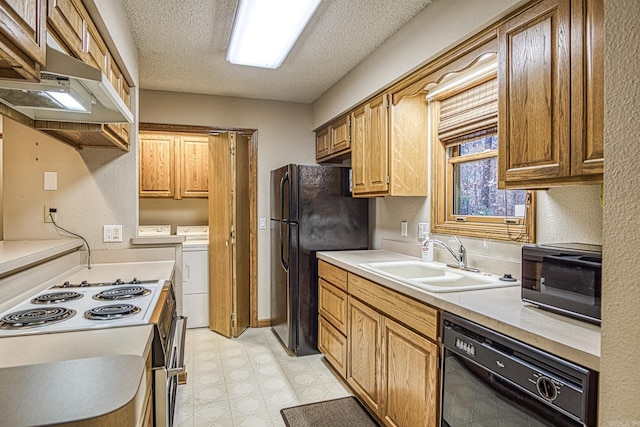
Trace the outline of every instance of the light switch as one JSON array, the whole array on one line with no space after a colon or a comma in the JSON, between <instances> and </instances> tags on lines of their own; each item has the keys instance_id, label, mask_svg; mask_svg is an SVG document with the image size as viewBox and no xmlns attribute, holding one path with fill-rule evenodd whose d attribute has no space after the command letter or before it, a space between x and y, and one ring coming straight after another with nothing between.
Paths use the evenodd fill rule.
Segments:
<instances>
[{"instance_id":1,"label":"light switch","mask_svg":"<svg viewBox=\"0 0 640 427\"><path fill-rule=\"evenodd\" d=\"M262 217L260 218L259 219L259 229L266 229L267 227L266 222L266 218Z\"/></svg>"},{"instance_id":2,"label":"light switch","mask_svg":"<svg viewBox=\"0 0 640 427\"><path fill-rule=\"evenodd\" d=\"M103 242L122 242L122 225L103 225Z\"/></svg>"},{"instance_id":3,"label":"light switch","mask_svg":"<svg viewBox=\"0 0 640 427\"><path fill-rule=\"evenodd\" d=\"M44 172L44 190L51 191L57 190L57 172Z\"/></svg>"}]
</instances>

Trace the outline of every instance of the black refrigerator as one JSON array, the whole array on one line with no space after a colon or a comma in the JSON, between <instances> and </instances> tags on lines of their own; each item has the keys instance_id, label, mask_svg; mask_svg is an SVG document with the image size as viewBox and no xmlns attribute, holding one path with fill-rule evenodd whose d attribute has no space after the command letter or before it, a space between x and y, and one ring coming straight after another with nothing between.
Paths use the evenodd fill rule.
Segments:
<instances>
[{"instance_id":1,"label":"black refrigerator","mask_svg":"<svg viewBox=\"0 0 640 427\"><path fill-rule=\"evenodd\" d=\"M369 242L368 219L368 200L351 198L350 169L343 167L291 164L271 171L271 324L273 330L287 348L298 356L317 353L318 311L318 281L316 251L332 250L368 249Z\"/></svg>"}]
</instances>

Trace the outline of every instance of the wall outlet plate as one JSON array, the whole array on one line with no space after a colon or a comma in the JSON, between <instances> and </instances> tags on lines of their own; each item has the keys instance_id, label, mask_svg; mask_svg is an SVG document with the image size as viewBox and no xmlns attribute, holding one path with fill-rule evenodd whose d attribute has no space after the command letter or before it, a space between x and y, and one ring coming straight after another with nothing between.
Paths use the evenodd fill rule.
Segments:
<instances>
[{"instance_id":1,"label":"wall outlet plate","mask_svg":"<svg viewBox=\"0 0 640 427\"><path fill-rule=\"evenodd\" d=\"M45 205L44 208L44 222L47 223L57 222L57 208L54 206L49 206ZM53 220L52 222L52 218L53 216Z\"/></svg>"},{"instance_id":2,"label":"wall outlet plate","mask_svg":"<svg viewBox=\"0 0 640 427\"><path fill-rule=\"evenodd\" d=\"M122 225L103 225L103 242L122 242Z\"/></svg>"}]
</instances>

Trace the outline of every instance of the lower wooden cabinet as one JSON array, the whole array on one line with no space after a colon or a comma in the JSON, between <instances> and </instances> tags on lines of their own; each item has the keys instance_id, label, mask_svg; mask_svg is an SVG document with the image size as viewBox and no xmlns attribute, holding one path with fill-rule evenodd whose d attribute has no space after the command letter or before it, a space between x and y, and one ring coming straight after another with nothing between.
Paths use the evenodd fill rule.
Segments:
<instances>
[{"instance_id":1,"label":"lower wooden cabinet","mask_svg":"<svg viewBox=\"0 0 640 427\"><path fill-rule=\"evenodd\" d=\"M378 415L380 414L380 407L382 392L381 377L382 324L383 316L379 313L356 299L349 297L349 307L348 350L347 381L362 400Z\"/></svg>"},{"instance_id":2,"label":"lower wooden cabinet","mask_svg":"<svg viewBox=\"0 0 640 427\"><path fill-rule=\"evenodd\" d=\"M439 310L404 295L324 262L320 260L319 271L319 332L318 345L325 358L348 383L359 398L386 426L399 427L435 427L438 423L439 361L440 348L438 342ZM337 288L333 283L340 283L341 290Z\"/></svg>"},{"instance_id":3,"label":"lower wooden cabinet","mask_svg":"<svg viewBox=\"0 0 640 427\"><path fill-rule=\"evenodd\" d=\"M343 378L346 378L347 360L347 344L346 337L339 331L328 321L320 315L319 320L318 343L318 348L324 355L327 360Z\"/></svg>"},{"instance_id":4,"label":"lower wooden cabinet","mask_svg":"<svg viewBox=\"0 0 640 427\"><path fill-rule=\"evenodd\" d=\"M380 417L387 426L424 426L435 427L437 423L438 375L438 345L386 317L383 324L382 381L383 394Z\"/></svg>"}]
</instances>

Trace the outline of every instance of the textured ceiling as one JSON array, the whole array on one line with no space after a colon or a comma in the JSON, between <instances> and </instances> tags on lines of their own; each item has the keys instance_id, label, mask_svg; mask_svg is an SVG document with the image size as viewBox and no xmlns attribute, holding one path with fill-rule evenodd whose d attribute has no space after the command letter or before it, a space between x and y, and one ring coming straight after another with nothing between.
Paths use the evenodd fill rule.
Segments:
<instances>
[{"instance_id":1,"label":"textured ceiling","mask_svg":"<svg viewBox=\"0 0 640 427\"><path fill-rule=\"evenodd\" d=\"M238 0L194 0L172 1L142 0L121 0L140 54L140 85L142 89L161 90L310 103L315 100L378 47L414 16L429 4L432 0L324 0L281 67L275 70L236 65L226 62L226 49Z\"/></svg>"}]
</instances>

